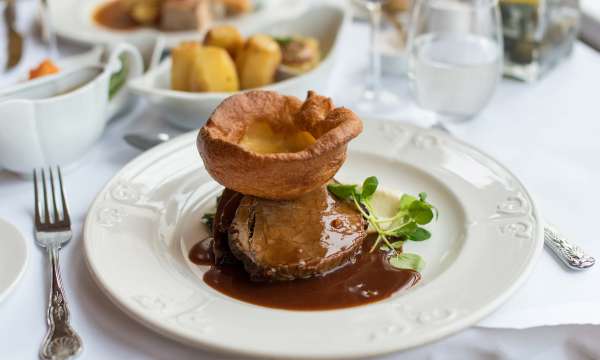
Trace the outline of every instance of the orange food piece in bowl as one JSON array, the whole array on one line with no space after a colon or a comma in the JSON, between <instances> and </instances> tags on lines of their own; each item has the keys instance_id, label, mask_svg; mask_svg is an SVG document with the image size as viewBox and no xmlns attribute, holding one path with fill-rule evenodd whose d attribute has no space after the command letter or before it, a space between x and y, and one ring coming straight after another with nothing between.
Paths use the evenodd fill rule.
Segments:
<instances>
[{"instance_id":1,"label":"orange food piece in bowl","mask_svg":"<svg viewBox=\"0 0 600 360\"><path fill-rule=\"evenodd\" d=\"M46 59L40 63L37 67L29 71L29 79L30 80L44 76L54 74L59 72L60 70L50 59Z\"/></svg>"}]
</instances>

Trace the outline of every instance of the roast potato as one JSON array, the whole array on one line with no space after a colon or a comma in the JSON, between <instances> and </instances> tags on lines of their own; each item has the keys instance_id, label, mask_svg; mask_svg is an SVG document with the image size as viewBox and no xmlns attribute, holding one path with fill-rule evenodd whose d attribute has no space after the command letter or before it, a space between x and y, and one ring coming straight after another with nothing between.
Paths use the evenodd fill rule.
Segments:
<instances>
[{"instance_id":1,"label":"roast potato","mask_svg":"<svg viewBox=\"0 0 600 360\"><path fill-rule=\"evenodd\" d=\"M234 60L239 50L244 46L244 39L238 30L234 26L226 25L222 25L211 28L207 33L204 39L204 45L220 47L225 49L231 56Z\"/></svg>"},{"instance_id":2,"label":"roast potato","mask_svg":"<svg viewBox=\"0 0 600 360\"><path fill-rule=\"evenodd\" d=\"M251 0L219 0L225 8L227 14L232 15L237 15L249 12L253 10L253 4Z\"/></svg>"},{"instance_id":3,"label":"roast potato","mask_svg":"<svg viewBox=\"0 0 600 360\"><path fill-rule=\"evenodd\" d=\"M185 42L172 49L171 83L171 87L173 90L184 91L190 91L190 76L191 70L197 58L201 57L201 44L193 42Z\"/></svg>"},{"instance_id":4,"label":"roast potato","mask_svg":"<svg viewBox=\"0 0 600 360\"><path fill-rule=\"evenodd\" d=\"M120 5L125 8L130 17L136 22L143 25L151 25L156 23L158 19L160 14L161 0L121 0Z\"/></svg>"},{"instance_id":5,"label":"roast potato","mask_svg":"<svg viewBox=\"0 0 600 360\"><path fill-rule=\"evenodd\" d=\"M226 50L218 47L210 46L202 46L199 51L199 55L195 60L191 69L190 78L190 91L195 92L231 92L239 90L239 83L234 62L229 55Z\"/></svg>"},{"instance_id":6,"label":"roast potato","mask_svg":"<svg viewBox=\"0 0 600 360\"><path fill-rule=\"evenodd\" d=\"M277 42L270 36L262 34L259 34L249 37L244 46L238 54L236 59L236 63L241 89L247 89L254 88L266 85L272 83L274 80L277 68L281 62L282 57L280 48Z\"/></svg>"},{"instance_id":7,"label":"roast potato","mask_svg":"<svg viewBox=\"0 0 600 360\"><path fill-rule=\"evenodd\" d=\"M202 46L201 44L192 42L184 42L172 50L171 81L171 89L181 91L204 92L210 91L215 92L227 92L239 90L239 83L234 62L227 52L227 51L221 48L212 46Z\"/></svg>"}]
</instances>

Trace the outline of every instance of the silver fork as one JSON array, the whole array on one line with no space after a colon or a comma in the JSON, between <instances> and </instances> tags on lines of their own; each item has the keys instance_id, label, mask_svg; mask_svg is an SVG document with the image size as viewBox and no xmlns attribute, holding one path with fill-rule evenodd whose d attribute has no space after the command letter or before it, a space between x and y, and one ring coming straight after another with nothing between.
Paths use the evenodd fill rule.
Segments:
<instances>
[{"instance_id":1,"label":"silver fork","mask_svg":"<svg viewBox=\"0 0 600 360\"><path fill-rule=\"evenodd\" d=\"M35 195L35 237L38 245L47 249L48 253L51 277L50 282L50 292L47 316L48 330L40 350L40 358L45 359L61 360L72 358L78 355L82 349L82 342L80 338L70 325L69 318L69 312L65 298L59 266L59 250L72 238L71 225L65 196L61 170L57 165L55 175L52 168L48 168L49 174L47 182L45 170L41 169L41 180L38 185L38 172L34 169L33 176ZM53 206L53 213L50 212L50 201ZM55 177L59 185L55 188Z\"/></svg>"}]
</instances>

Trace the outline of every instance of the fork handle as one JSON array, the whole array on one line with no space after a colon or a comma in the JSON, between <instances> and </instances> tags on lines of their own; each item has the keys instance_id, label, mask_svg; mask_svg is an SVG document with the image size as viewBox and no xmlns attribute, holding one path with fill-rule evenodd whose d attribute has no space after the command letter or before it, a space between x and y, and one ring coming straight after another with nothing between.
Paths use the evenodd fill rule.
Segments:
<instances>
[{"instance_id":1,"label":"fork handle","mask_svg":"<svg viewBox=\"0 0 600 360\"><path fill-rule=\"evenodd\" d=\"M50 288L50 293L47 314L48 331L44 339L40 352L40 357L45 360L56 359L56 360L67 359L77 356L82 350L82 342L80 338L70 325L69 317L69 310L65 299L59 265L59 245L55 243L47 245L51 275Z\"/></svg>"}]
</instances>

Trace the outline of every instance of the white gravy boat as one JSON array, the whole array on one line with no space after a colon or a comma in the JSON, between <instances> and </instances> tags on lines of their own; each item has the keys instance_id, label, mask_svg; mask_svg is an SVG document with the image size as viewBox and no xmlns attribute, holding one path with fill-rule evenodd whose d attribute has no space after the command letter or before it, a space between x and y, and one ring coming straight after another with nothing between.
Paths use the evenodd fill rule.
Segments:
<instances>
[{"instance_id":1,"label":"white gravy boat","mask_svg":"<svg viewBox=\"0 0 600 360\"><path fill-rule=\"evenodd\" d=\"M129 79L139 76L143 73L143 62L138 50L127 44L119 44L113 48L106 64L86 66L30 81L0 91L0 167L17 173L30 174L33 168L58 165L67 166L82 156L96 141L102 134L108 120L119 111L126 102L128 95L126 83ZM122 66L120 58L123 54L126 59L126 70L125 81L109 100L109 88L111 75L118 73Z\"/></svg>"}]
</instances>

